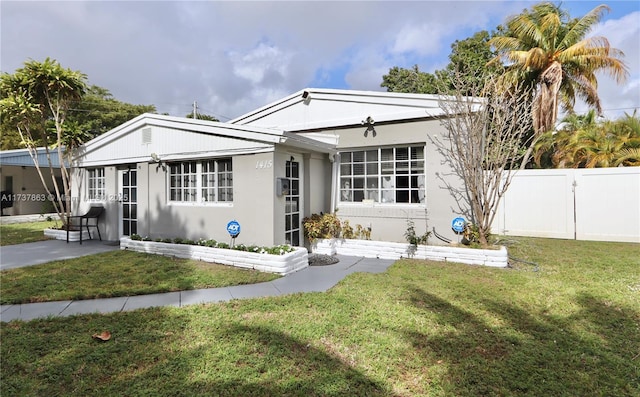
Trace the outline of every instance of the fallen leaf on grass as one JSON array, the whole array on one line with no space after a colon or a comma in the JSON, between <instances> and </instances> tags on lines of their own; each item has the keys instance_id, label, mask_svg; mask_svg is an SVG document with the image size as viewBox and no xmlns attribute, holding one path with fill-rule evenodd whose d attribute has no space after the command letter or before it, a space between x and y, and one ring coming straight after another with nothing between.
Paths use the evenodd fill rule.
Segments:
<instances>
[{"instance_id":1,"label":"fallen leaf on grass","mask_svg":"<svg viewBox=\"0 0 640 397\"><path fill-rule=\"evenodd\" d=\"M92 337L93 339L97 339L103 341L108 341L111 337L111 333L108 331L103 331L102 333L98 334L93 334Z\"/></svg>"}]
</instances>

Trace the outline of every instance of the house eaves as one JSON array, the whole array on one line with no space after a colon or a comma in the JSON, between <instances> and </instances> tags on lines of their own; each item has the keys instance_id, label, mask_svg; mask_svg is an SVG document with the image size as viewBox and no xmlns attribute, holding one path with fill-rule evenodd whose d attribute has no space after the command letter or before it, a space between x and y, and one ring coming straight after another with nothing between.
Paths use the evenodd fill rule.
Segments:
<instances>
[{"instance_id":1,"label":"house eaves","mask_svg":"<svg viewBox=\"0 0 640 397\"><path fill-rule=\"evenodd\" d=\"M11 150L0 151L0 166L14 166L35 167L34 161L30 154L29 149L15 149ZM37 150L37 160L40 167L49 167L49 163L48 161L45 147L39 147ZM60 164L57 149L49 149L51 164L53 168L59 168Z\"/></svg>"},{"instance_id":2,"label":"house eaves","mask_svg":"<svg viewBox=\"0 0 640 397\"><path fill-rule=\"evenodd\" d=\"M281 129L293 132L307 132L327 129L351 127L365 123L368 118L378 123L395 123L440 117L446 114L440 107L440 101L456 99L441 97L436 95L347 90L321 89L307 88L230 121L229 123Z\"/></svg>"}]
</instances>

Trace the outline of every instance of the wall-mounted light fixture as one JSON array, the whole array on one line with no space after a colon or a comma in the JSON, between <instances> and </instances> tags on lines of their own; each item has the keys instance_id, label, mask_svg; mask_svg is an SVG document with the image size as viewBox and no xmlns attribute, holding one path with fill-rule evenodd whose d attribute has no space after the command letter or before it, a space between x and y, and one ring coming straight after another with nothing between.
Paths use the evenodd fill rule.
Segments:
<instances>
[{"instance_id":1,"label":"wall-mounted light fixture","mask_svg":"<svg viewBox=\"0 0 640 397\"><path fill-rule=\"evenodd\" d=\"M163 171L166 171L166 165L156 153L151 153L150 155L151 159L150 163L154 163L157 164L156 170L160 169L161 167Z\"/></svg>"}]
</instances>

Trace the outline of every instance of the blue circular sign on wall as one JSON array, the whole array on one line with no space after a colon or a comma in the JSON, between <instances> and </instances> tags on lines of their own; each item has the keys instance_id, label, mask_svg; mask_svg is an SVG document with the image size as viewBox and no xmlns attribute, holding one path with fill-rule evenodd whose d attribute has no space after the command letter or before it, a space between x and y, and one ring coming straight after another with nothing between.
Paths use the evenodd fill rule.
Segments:
<instances>
[{"instance_id":1,"label":"blue circular sign on wall","mask_svg":"<svg viewBox=\"0 0 640 397\"><path fill-rule=\"evenodd\" d=\"M240 233L241 228L239 222L235 221L237 220L231 220L227 225L227 230L231 237L233 238L237 237Z\"/></svg>"},{"instance_id":2,"label":"blue circular sign on wall","mask_svg":"<svg viewBox=\"0 0 640 397\"><path fill-rule=\"evenodd\" d=\"M458 217L452 220L452 229L457 233L462 233L464 230L466 222L464 218L460 217Z\"/></svg>"}]
</instances>

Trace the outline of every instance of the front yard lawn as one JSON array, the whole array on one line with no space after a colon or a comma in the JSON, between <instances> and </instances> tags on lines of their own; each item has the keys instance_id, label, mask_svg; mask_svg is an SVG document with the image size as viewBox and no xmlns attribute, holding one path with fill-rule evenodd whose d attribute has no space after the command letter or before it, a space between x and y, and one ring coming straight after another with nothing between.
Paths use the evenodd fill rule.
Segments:
<instances>
[{"instance_id":1,"label":"front yard lawn","mask_svg":"<svg viewBox=\"0 0 640 397\"><path fill-rule=\"evenodd\" d=\"M0 303L4 304L101 298L136 295L256 283L276 279L277 275L204 262L120 250L72 259L50 262L45 264L1 271Z\"/></svg>"},{"instance_id":2,"label":"front yard lawn","mask_svg":"<svg viewBox=\"0 0 640 397\"><path fill-rule=\"evenodd\" d=\"M42 220L44 221L35 222L0 225L0 245L2 246L41 241L49 239L48 237L44 236L44 229L60 226L60 222Z\"/></svg>"},{"instance_id":3,"label":"front yard lawn","mask_svg":"<svg viewBox=\"0 0 640 397\"><path fill-rule=\"evenodd\" d=\"M438 262L399 260L383 274L352 274L328 292L232 301L223 303L149 309L101 315L96 314L0 324L1 395L132 396L422 396L640 396L640 244L608 243L537 239L516 239L509 253L539 266L518 263L510 270ZM107 343L93 339L91 335L107 330L113 335Z\"/></svg>"}]
</instances>

